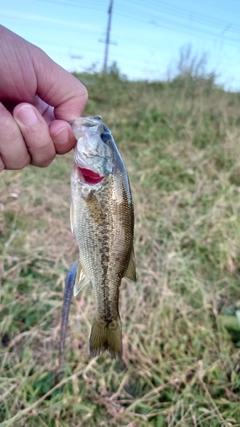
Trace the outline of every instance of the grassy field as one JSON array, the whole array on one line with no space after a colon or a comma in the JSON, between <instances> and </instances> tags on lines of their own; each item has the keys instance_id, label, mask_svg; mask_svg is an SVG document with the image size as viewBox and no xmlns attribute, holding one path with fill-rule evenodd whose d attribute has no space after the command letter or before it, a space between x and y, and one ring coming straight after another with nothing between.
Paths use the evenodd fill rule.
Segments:
<instances>
[{"instance_id":1,"label":"grassy field","mask_svg":"<svg viewBox=\"0 0 240 427\"><path fill-rule=\"evenodd\" d=\"M215 87L211 78L180 77L168 84L122 81L114 71L107 76L83 74L81 78L88 88L90 100L84 115L101 115L112 131L128 168L135 205L135 244L138 280L136 284L124 279L120 294L120 309L123 327L124 367L106 354L93 360L88 358L88 338L94 314L94 296L91 287L85 288L72 302L69 323L64 374L60 384L56 383L61 312L65 274L70 265L77 260L78 250L69 222L71 153L57 159L47 169L27 168L22 171L4 171L0 176L0 278L0 426L57 427L105 426L201 427L240 426L240 335L236 330L229 333L223 325L228 313L236 314L240 294L240 94L232 94Z\"/></svg>"}]
</instances>

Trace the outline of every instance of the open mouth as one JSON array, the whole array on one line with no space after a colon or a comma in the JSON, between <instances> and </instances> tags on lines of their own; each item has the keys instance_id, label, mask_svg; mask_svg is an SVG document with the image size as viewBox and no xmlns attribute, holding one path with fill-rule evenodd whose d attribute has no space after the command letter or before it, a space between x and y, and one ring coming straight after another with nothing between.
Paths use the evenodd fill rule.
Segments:
<instances>
[{"instance_id":1,"label":"open mouth","mask_svg":"<svg viewBox=\"0 0 240 427\"><path fill-rule=\"evenodd\" d=\"M79 172L80 172L83 177L85 182L88 184L93 184L91 185L97 184L103 180L104 178L104 176L100 176L100 175L96 173L91 170L83 168L78 167Z\"/></svg>"}]
</instances>

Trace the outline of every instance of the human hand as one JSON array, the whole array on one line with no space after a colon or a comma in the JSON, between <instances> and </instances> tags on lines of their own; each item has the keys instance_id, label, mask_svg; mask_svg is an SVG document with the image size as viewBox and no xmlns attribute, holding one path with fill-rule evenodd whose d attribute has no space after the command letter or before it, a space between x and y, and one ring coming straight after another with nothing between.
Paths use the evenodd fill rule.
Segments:
<instances>
[{"instance_id":1,"label":"human hand","mask_svg":"<svg viewBox=\"0 0 240 427\"><path fill-rule=\"evenodd\" d=\"M87 100L87 91L81 82L50 59L42 50L0 25L0 152L0 172L4 169L21 169L29 164L42 167L49 165L57 154L64 154L71 150L76 143L70 125L66 122L77 118L82 114Z\"/></svg>"}]
</instances>

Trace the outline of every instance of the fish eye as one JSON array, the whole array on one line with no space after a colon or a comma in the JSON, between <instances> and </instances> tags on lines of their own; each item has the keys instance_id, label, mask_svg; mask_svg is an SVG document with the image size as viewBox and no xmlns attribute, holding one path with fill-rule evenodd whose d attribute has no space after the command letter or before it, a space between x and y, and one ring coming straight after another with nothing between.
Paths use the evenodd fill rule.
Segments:
<instances>
[{"instance_id":1,"label":"fish eye","mask_svg":"<svg viewBox=\"0 0 240 427\"><path fill-rule=\"evenodd\" d=\"M104 143L107 143L111 141L111 136L109 132L104 132L101 134L101 138Z\"/></svg>"}]
</instances>

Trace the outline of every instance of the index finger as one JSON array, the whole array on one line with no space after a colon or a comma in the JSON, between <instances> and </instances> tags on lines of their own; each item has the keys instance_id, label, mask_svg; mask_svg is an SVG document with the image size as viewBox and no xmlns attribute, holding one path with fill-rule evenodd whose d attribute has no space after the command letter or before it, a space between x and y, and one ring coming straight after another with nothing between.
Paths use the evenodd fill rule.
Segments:
<instances>
[{"instance_id":1,"label":"index finger","mask_svg":"<svg viewBox=\"0 0 240 427\"><path fill-rule=\"evenodd\" d=\"M37 47L32 59L37 81L37 92L38 96L50 105L55 107L54 112L56 119L68 121L75 119L82 115L83 111L88 99L88 95L86 87L76 78L52 60L40 49Z\"/></svg>"}]
</instances>

